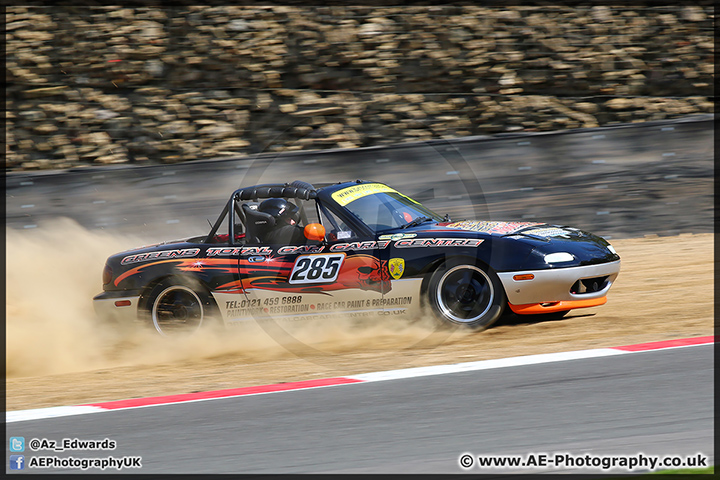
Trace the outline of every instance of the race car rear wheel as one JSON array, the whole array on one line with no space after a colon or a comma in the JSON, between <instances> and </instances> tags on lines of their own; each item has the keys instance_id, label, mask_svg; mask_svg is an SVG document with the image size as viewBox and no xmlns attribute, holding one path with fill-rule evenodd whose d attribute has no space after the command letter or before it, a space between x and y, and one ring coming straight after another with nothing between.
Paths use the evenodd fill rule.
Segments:
<instances>
[{"instance_id":1,"label":"race car rear wheel","mask_svg":"<svg viewBox=\"0 0 720 480\"><path fill-rule=\"evenodd\" d=\"M444 322L476 330L482 330L492 325L501 315L505 306L505 293L498 277L491 269L472 264L468 264L450 261L446 263L432 274L428 287L429 302L437 316Z\"/></svg>"},{"instance_id":2,"label":"race car rear wheel","mask_svg":"<svg viewBox=\"0 0 720 480\"><path fill-rule=\"evenodd\" d=\"M182 333L193 333L202 327L208 320L208 315L210 311L210 304L207 293L204 288L195 285L191 286L179 280L167 280L158 284L151 293L147 304L150 322L157 332L164 336Z\"/></svg>"}]
</instances>

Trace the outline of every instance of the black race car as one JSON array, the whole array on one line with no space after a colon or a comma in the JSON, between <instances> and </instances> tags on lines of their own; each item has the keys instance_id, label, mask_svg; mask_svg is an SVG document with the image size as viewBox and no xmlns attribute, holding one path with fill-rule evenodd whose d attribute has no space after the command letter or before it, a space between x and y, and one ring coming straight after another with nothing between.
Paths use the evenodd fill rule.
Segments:
<instances>
[{"instance_id":1,"label":"black race car","mask_svg":"<svg viewBox=\"0 0 720 480\"><path fill-rule=\"evenodd\" d=\"M107 260L103 273L103 292L93 299L97 314L121 321L134 320L148 321L163 335L179 330L194 330L212 318L228 325L270 317L336 318L339 313L355 316L380 315L416 316L428 309L441 321L478 330L491 326L507 308L519 315L561 316L572 309L602 305L620 269L620 257L605 239L575 228L534 222L453 221L432 211L411 198L382 183L359 180L317 187L305 182L251 186L234 191L207 235L158 244L116 254Z\"/></svg>"}]
</instances>

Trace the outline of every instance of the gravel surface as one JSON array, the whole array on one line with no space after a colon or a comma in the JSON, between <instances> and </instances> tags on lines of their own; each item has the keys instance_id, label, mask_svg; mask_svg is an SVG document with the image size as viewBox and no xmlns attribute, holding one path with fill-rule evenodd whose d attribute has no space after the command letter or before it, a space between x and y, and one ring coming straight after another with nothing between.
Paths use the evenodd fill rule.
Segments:
<instances>
[{"instance_id":1,"label":"gravel surface","mask_svg":"<svg viewBox=\"0 0 720 480\"><path fill-rule=\"evenodd\" d=\"M197 336L183 341L168 342L138 331L110 334L77 322L85 306L81 301L56 309L56 314L44 319L54 323L57 329L45 329L47 338L36 328L42 320L34 316L30 305L23 304L21 294L8 293L8 310L16 314L9 317L8 336L23 344L22 350L9 343L7 371L7 411L241 387L413 367L545 353L616 346L713 334L713 234L620 239L613 243L622 259L622 270L604 306L574 311L562 320L538 322L510 316L484 332L472 334L431 330L422 319L410 324L369 323L365 326L331 325L306 325L293 331L299 343L283 345L259 328ZM81 282L72 283L76 291Z\"/></svg>"}]
</instances>

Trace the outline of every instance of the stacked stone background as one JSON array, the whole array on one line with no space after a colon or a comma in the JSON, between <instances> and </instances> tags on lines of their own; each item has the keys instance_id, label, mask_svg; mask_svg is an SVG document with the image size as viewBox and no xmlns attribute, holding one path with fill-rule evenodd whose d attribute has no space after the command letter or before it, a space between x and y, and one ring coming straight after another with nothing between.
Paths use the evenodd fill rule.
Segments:
<instances>
[{"instance_id":1,"label":"stacked stone background","mask_svg":"<svg viewBox=\"0 0 720 480\"><path fill-rule=\"evenodd\" d=\"M690 5L484 6L349 7L247 6L145 7L6 7L6 171L71 168L90 165L170 163L269 152L374 146L422 140L527 131L548 131L657 120L714 112L714 10L711 1Z\"/></svg>"}]
</instances>

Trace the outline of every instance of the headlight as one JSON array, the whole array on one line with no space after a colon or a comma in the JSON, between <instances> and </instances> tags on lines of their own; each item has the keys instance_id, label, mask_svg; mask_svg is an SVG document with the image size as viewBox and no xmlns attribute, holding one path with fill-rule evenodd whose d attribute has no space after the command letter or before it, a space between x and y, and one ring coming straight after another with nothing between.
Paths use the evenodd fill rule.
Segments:
<instances>
[{"instance_id":1,"label":"headlight","mask_svg":"<svg viewBox=\"0 0 720 480\"><path fill-rule=\"evenodd\" d=\"M574 256L572 254L565 252L559 252L548 254L544 256L544 261L549 264L556 263L572 261L574 260Z\"/></svg>"},{"instance_id":2,"label":"headlight","mask_svg":"<svg viewBox=\"0 0 720 480\"><path fill-rule=\"evenodd\" d=\"M613 246L612 245L608 245L607 247L610 252L614 254L618 254L617 253Z\"/></svg>"}]
</instances>

